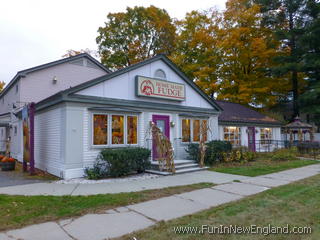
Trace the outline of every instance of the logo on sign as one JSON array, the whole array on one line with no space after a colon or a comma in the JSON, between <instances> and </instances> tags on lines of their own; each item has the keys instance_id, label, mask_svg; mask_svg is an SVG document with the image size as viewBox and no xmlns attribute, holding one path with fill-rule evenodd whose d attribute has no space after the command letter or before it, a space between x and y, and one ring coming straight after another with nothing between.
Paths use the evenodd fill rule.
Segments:
<instances>
[{"instance_id":1,"label":"logo on sign","mask_svg":"<svg viewBox=\"0 0 320 240\"><path fill-rule=\"evenodd\" d=\"M141 89L140 89L142 93L148 96L152 95L154 92L154 87L151 81L149 80L144 80L141 84Z\"/></svg>"}]
</instances>

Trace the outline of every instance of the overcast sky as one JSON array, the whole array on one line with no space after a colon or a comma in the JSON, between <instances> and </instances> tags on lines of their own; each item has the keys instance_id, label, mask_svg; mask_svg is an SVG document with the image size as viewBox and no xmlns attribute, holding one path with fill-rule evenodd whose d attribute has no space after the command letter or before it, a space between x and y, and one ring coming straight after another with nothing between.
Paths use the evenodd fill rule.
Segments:
<instances>
[{"instance_id":1,"label":"overcast sky","mask_svg":"<svg viewBox=\"0 0 320 240\"><path fill-rule=\"evenodd\" d=\"M180 19L184 17L186 12L193 10L204 10L215 6L220 9L224 9L225 0L175 0L115 0L111 1L107 0L57 0L53 1L37 0L10 0L1 2L0 13L0 81L4 81L7 83L13 78L17 71L59 59L69 49L79 50L88 48L96 51L97 47L95 40L97 36L97 30L99 26L103 26L106 19L106 15L111 12L116 12L125 11L126 7L155 5L157 7L166 9L172 17Z\"/></svg>"}]
</instances>

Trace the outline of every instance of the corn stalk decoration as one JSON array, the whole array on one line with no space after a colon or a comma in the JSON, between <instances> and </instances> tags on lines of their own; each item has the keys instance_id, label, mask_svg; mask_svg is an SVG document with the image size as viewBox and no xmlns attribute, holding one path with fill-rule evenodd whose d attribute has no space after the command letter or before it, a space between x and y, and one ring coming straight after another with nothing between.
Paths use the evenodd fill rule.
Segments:
<instances>
[{"instance_id":1,"label":"corn stalk decoration","mask_svg":"<svg viewBox=\"0 0 320 240\"><path fill-rule=\"evenodd\" d=\"M152 122L151 125L151 130L153 138L154 144L156 145L157 155L158 155L157 159L159 163L159 167L161 171L165 168L168 172L170 172L175 173L174 156L174 150L170 141L161 131L156 125L156 124Z\"/></svg>"},{"instance_id":2,"label":"corn stalk decoration","mask_svg":"<svg viewBox=\"0 0 320 240\"><path fill-rule=\"evenodd\" d=\"M200 159L199 162L199 164L202 169L205 165L204 163L206 151L206 146L205 142L207 141L207 135L209 130L210 130L208 125L207 122L208 121L201 121L200 132L199 152Z\"/></svg>"}]
</instances>

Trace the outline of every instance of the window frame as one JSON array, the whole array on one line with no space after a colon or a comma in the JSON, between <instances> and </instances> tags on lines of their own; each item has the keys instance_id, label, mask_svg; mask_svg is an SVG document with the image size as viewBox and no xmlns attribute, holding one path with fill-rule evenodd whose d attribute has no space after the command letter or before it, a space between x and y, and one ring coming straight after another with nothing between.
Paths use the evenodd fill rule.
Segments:
<instances>
[{"instance_id":1,"label":"window frame","mask_svg":"<svg viewBox=\"0 0 320 240\"><path fill-rule=\"evenodd\" d=\"M162 69L158 68L160 69L155 70L154 74L154 78L167 81L167 76L166 72ZM156 75L158 71L159 73L161 70L162 74L163 72L164 78L160 77Z\"/></svg>"},{"instance_id":2,"label":"window frame","mask_svg":"<svg viewBox=\"0 0 320 240\"><path fill-rule=\"evenodd\" d=\"M241 145L242 143L242 138L241 140L242 136L242 128L239 126L222 126L223 128L223 141L227 141L231 143L233 145L231 146L238 147L243 145ZM228 140L225 139L226 131L225 133L225 128L230 129L228 128L232 128L232 127L236 129L239 129L238 133L239 139L236 139L234 134L234 136L231 142L230 137L231 133L228 129L227 135L228 133ZM239 144L235 144L236 141L239 141Z\"/></svg>"},{"instance_id":3,"label":"window frame","mask_svg":"<svg viewBox=\"0 0 320 240\"><path fill-rule=\"evenodd\" d=\"M129 146L138 146L139 144L139 114L128 113L114 112L110 113L100 112L91 112L90 117L91 115L90 119L91 123L90 122L91 127L90 134L90 139L91 148L113 148ZM95 145L94 142L94 115L105 115L108 117L108 121L107 128L108 126L107 135L107 142L108 144L99 145ZM119 116L123 116L124 118L123 125L124 123L124 143L122 144L112 144L112 116L114 115ZM135 144L128 144L128 138L127 140L128 135L127 130L127 117L130 116L136 116L137 118L137 143Z\"/></svg>"},{"instance_id":4,"label":"window frame","mask_svg":"<svg viewBox=\"0 0 320 240\"><path fill-rule=\"evenodd\" d=\"M272 128L266 127L262 128L260 128L260 140L261 144L267 144L271 142L273 137L273 132ZM267 129L271 130L269 132L270 134L265 134L267 133L263 130ZM269 137L267 138L265 138L265 136L269 136L270 135L270 139ZM264 139L261 138L263 134L264 138Z\"/></svg>"},{"instance_id":5,"label":"window frame","mask_svg":"<svg viewBox=\"0 0 320 240\"><path fill-rule=\"evenodd\" d=\"M181 117L180 120L180 134L181 144L198 143L200 143L201 137L201 126L203 120L207 121L207 127L209 124L209 118L203 118L185 117ZM190 141L187 142L183 142L182 140L183 138L182 133L183 135L182 128L182 121L185 120L190 120ZM199 141L193 141L193 129L194 131L193 125L193 121L195 120L199 120L200 121L199 130L200 132L200 136ZM208 142L209 137L208 130L207 132L207 138L205 142Z\"/></svg>"},{"instance_id":6,"label":"window frame","mask_svg":"<svg viewBox=\"0 0 320 240\"><path fill-rule=\"evenodd\" d=\"M126 139L126 145L135 146L137 146L139 142L139 117L138 115L130 114L126 114L125 117L125 126L126 136L125 141ZM136 117L137 126L136 130L137 132L136 136L137 134L136 138L137 136L137 143L133 144L129 144L128 141L128 117Z\"/></svg>"}]
</instances>

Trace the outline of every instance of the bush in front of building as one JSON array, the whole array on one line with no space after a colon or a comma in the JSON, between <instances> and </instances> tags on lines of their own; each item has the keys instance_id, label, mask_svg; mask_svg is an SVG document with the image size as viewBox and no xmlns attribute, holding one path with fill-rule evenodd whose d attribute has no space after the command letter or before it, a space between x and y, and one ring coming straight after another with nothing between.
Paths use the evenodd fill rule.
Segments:
<instances>
[{"instance_id":1,"label":"bush in front of building","mask_svg":"<svg viewBox=\"0 0 320 240\"><path fill-rule=\"evenodd\" d=\"M230 142L218 140L214 140L207 143L206 144L205 165L212 165L215 163L220 162L224 160L224 154L229 152L232 150L232 146ZM187 146L186 151L189 155L188 158L194 160L199 161L199 144L193 143L191 143Z\"/></svg>"},{"instance_id":2,"label":"bush in front of building","mask_svg":"<svg viewBox=\"0 0 320 240\"><path fill-rule=\"evenodd\" d=\"M151 152L149 149L139 147L135 148L127 147L128 148L107 149L103 149L100 153L96 162L92 168L86 168L85 171L86 177L90 179L97 179L105 177L120 177L128 175L134 173L141 173L150 167L150 163L149 159Z\"/></svg>"},{"instance_id":3,"label":"bush in front of building","mask_svg":"<svg viewBox=\"0 0 320 240\"><path fill-rule=\"evenodd\" d=\"M296 160L298 159L297 156L298 151L296 147L292 147L287 149L285 148L284 148L276 150L272 153L271 160L276 161L285 161Z\"/></svg>"},{"instance_id":4,"label":"bush in front of building","mask_svg":"<svg viewBox=\"0 0 320 240\"><path fill-rule=\"evenodd\" d=\"M306 155L308 157L312 157L316 158L318 154L319 156L320 154L320 142L301 142L297 144L297 147L299 154Z\"/></svg>"},{"instance_id":5,"label":"bush in front of building","mask_svg":"<svg viewBox=\"0 0 320 240\"><path fill-rule=\"evenodd\" d=\"M105 163L98 159L94 164L93 167L89 167L85 168L85 177L91 180L95 180L100 179L106 177L107 177L107 167Z\"/></svg>"},{"instance_id":6,"label":"bush in front of building","mask_svg":"<svg viewBox=\"0 0 320 240\"><path fill-rule=\"evenodd\" d=\"M231 152L227 153L224 153L224 159L222 159L226 162L246 162L253 161L256 159L257 155L255 152L249 150L248 147L242 146L241 147L233 148Z\"/></svg>"}]
</instances>

